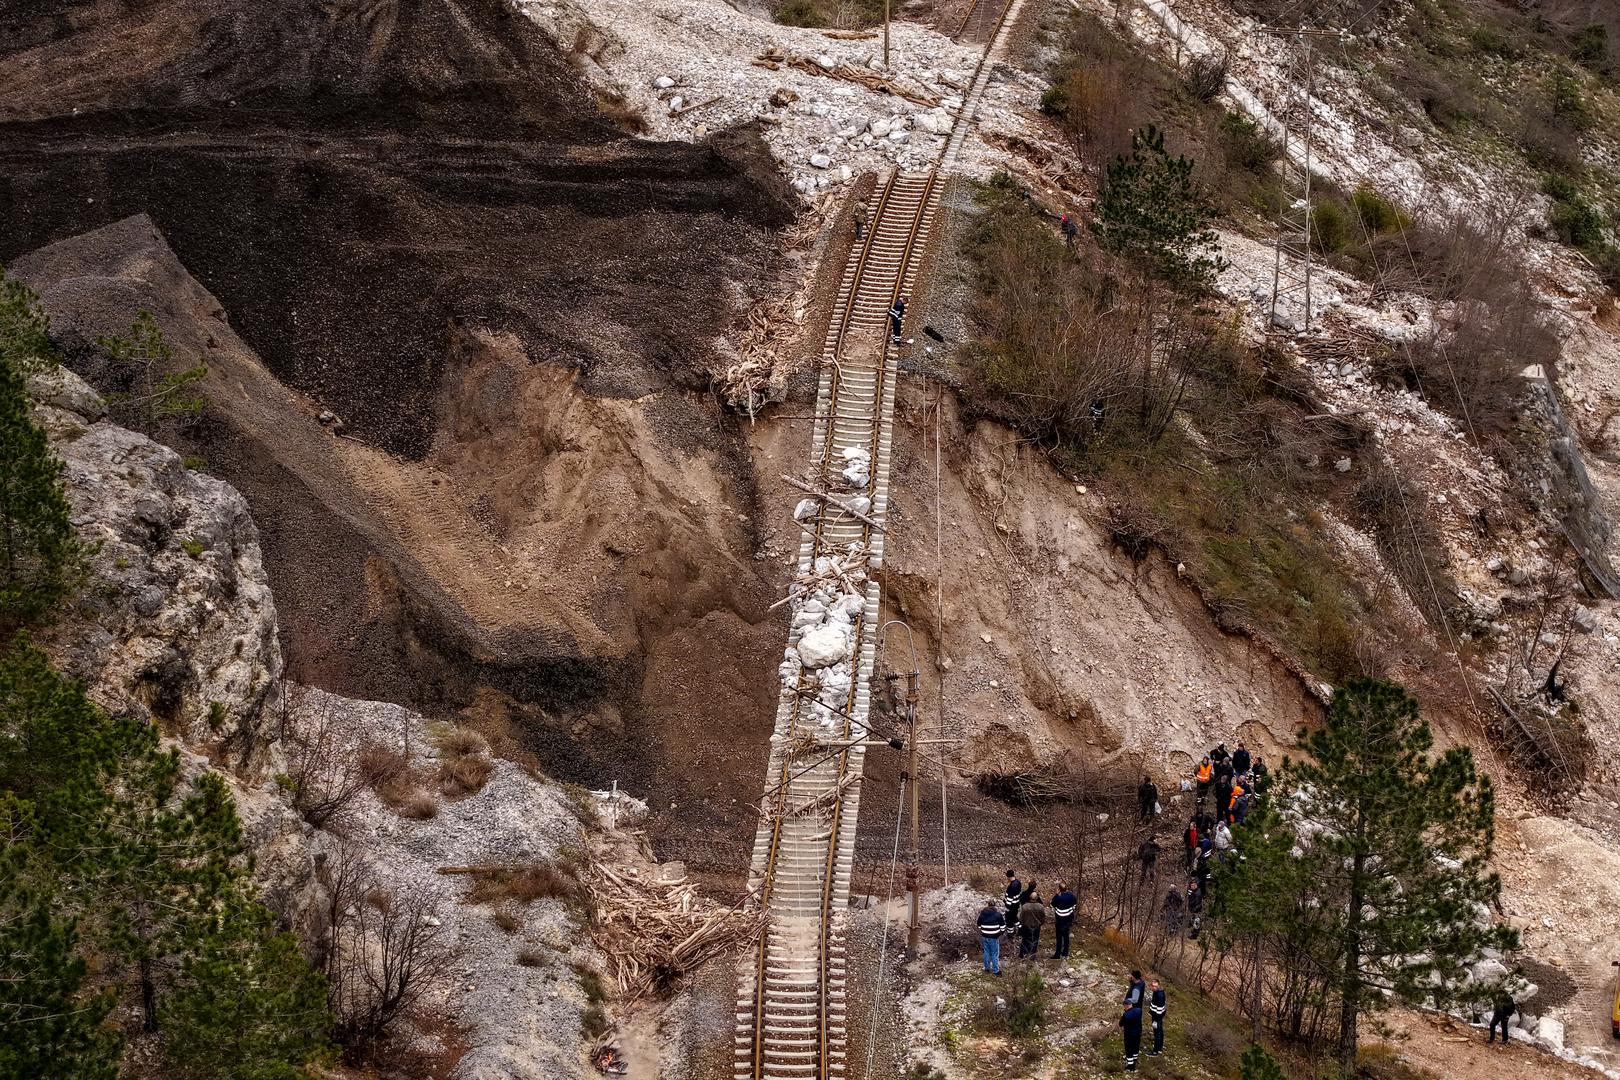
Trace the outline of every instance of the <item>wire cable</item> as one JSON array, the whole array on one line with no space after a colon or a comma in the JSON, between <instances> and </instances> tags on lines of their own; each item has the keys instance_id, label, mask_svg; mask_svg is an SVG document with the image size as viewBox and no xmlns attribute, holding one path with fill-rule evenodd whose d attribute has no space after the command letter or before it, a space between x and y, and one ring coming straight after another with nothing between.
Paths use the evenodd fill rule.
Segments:
<instances>
[{"instance_id":1,"label":"wire cable","mask_svg":"<svg viewBox=\"0 0 1620 1080\"><path fill-rule=\"evenodd\" d=\"M903 775L899 787L898 806L888 886L884 898L884 920L879 953L879 964L872 1002L867 1047L866 1077L872 1077L876 1051L876 1029L884 987L889 931L893 913L894 881L898 863L898 853L906 803L905 796L907 779Z\"/></svg>"}]
</instances>

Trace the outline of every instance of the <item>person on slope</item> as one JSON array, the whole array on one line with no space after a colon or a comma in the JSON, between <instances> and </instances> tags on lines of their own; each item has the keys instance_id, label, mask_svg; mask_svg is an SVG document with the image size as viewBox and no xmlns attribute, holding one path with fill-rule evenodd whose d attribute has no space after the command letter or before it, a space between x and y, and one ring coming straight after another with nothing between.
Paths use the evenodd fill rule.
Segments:
<instances>
[{"instance_id":1,"label":"person on slope","mask_svg":"<svg viewBox=\"0 0 1620 1080\"><path fill-rule=\"evenodd\" d=\"M1159 797L1158 789L1149 776L1144 775L1137 791L1139 811L1139 821L1144 822L1150 821L1158 811Z\"/></svg>"},{"instance_id":2,"label":"person on slope","mask_svg":"<svg viewBox=\"0 0 1620 1080\"><path fill-rule=\"evenodd\" d=\"M1051 910L1054 920L1055 943L1052 958L1059 959L1068 958L1070 951L1070 938L1079 899L1064 883L1058 883L1058 891L1051 900Z\"/></svg>"},{"instance_id":3,"label":"person on slope","mask_svg":"<svg viewBox=\"0 0 1620 1080\"><path fill-rule=\"evenodd\" d=\"M1001 974L999 965L1001 936L1005 928L1005 920L993 901L987 901L977 918L977 928L980 935L983 966L985 973Z\"/></svg>"},{"instance_id":4,"label":"person on slope","mask_svg":"<svg viewBox=\"0 0 1620 1080\"><path fill-rule=\"evenodd\" d=\"M1142 1034L1142 1024L1143 1010L1140 1004L1133 1004L1127 1006L1119 1022L1123 1034L1124 1044L1124 1066L1126 1071L1135 1072L1137 1068Z\"/></svg>"},{"instance_id":5,"label":"person on slope","mask_svg":"<svg viewBox=\"0 0 1620 1080\"><path fill-rule=\"evenodd\" d=\"M1041 932L1047 917L1047 909L1038 895L1032 895L1021 903L1018 918L1018 925L1020 942L1019 959L1035 957L1038 952Z\"/></svg>"},{"instance_id":6,"label":"person on slope","mask_svg":"<svg viewBox=\"0 0 1620 1080\"><path fill-rule=\"evenodd\" d=\"M1151 1057L1159 1056L1163 1053L1164 1031L1164 1019L1167 1009L1167 1000L1165 991L1160 983L1156 980L1151 983L1148 1005L1153 1041L1152 1049L1147 1054Z\"/></svg>"}]
</instances>

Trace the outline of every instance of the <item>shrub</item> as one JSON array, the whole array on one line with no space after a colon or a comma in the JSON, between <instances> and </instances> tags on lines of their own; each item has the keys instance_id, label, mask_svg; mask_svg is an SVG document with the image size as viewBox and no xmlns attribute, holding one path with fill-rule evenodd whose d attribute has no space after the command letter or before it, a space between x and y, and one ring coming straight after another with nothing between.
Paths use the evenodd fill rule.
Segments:
<instances>
[{"instance_id":1,"label":"shrub","mask_svg":"<svg viewBox=\"0 0 1620 1080\"><path fill-rule=\"evenodd\" d=\"M464 897L467 903L490 903L509 902L519 905L526 905L540 899L572 900L579 896L581 887L577 879L565 871L550 863L537 863L519 868L492 868L475 871L472 887Z\"/></svg>"},{"instance_id":2,"label":"shrub","mask_svg":"<svg viewBox=\"0 0 1620 1080\"><path fill-rule=\"evenodd\" d=\"M1583 249L1601 247L1605 242L1605 221L1603 215L1587 201L1577 185L1566 177L1549 174L1543 181L1542 189L1553 201L1549 214L1549 225L1560 240L1570 246Z\"/></svg>"},{"instance_id":3,"label":"shrub","mask_svg":"<svg viewBox=\"0 0 1620 1080\"><path fill-rule=\"evenodd\" d=\"M1184 71L1183 80L1189 94L1197 100L1206 103L1213 102L1225 88L1228 75L1228 57L1223 53L1218 56L1194 56Z\"/></svg>"},{"instance_id":4,"label":"shrub","mask_svg":"<svg viewBox=\"0 0 1620 1080\"><path fill-rule=\"evenodd\" d=\"M1062 85L1063 119L1078 156L1093 172L1100 175L1108 165L1130 149L1133 131L1144 114L1140 101L1134 90L1129 67L1121 62L1074 70Z\"/></svg>"},{"instance_id":5,"label":"shrub","mask_svg":"<svg viewBox=\"0 0 1620 1080\"><path fill-rule=\"evenodd\" d=\"M1577 132L1585 132L1593 126L1594 120L1586 103L1585 96L1580 83L1567 72L1559 71L1552 76L1549 86L1552 112L1554 116L1568 124Z\"/></svg>"},{"instance_id":6,"label":"shrub","mask_svg":"<svg viewBox=\"0 0 1620 1080\"><path fill-rule=\"evenodd\" d=\"M1029 971L1008 995L1007 1031L1014 1037L1023 1037L1035 1034L1046 1025L1046 984L1038 971Z\"/></svg>"},{"instance_id":7,"label":"shrub","mask_svg":"<svg viewBox=\"0 0 1620 1080\"><path fill-rule=\"evenodd\" d=\"M82 550L76 539L62 475L65 466L51 451L45 432L33 423L21 361L0 360L0 637L20 625L42 617L78 586L82 579ZM0 346L5 353L32 347L26 344L32 331L26 325L8 326L0 323L0 338L13 337L15 341ZM17 314L7 310L12 300L0 292L0 318Z\"/></svg>"},{"instance_id":8,"label":"shrub","mask_svg":"<svg viewBox=\"0 0 1620 1080\"><path fill-rule=\"evenodd\" d=\"M23 282L8 275L0 267L0 363L23 376L56 367L61 357L49 337L49 320L39 303L37 294Z\"/></svg>"},{"instance_id":9,"label":"shrub","mask_svg":"<svg viewBox=\"0 0 1620 1080\"><path fill-rule=\"evenodd\" d=\"M1570 46L1570 57L1577 63L1597 72L1604 72L1607 63L1608 53L1607 28L1604 24L1596 23L1579 28L1571 37Z\"/></svg>"},{"instance_id":10,"label":"shrub","mask_svg":"<svg viewBox=\"0 0 1620 1080\"><path fill-rule=\"evenodd\" d=\"M826 20L815 0L784 0L772 13L775 21L783 25L797 27L820 27L826 25Z\"/></svg>"},{"instance_id":11,"label":"shrub","mask_svg":"<svg viewBox=\"0 0 1620 1080\"><path fill-rule=\"evenodd\" d=\"M1351 206L1358 217L1361 229L1367 237L1395 231L1403 231L1412 224L1412 219L1391 201L1379 193L1363 185L1357 188L1351 197Z\"/></svg>"},{"instance_id":12,"label":"shrub","mask_svg":"<svg viewBox=\"0 0 1620 1080\"><path fill-rule=\"evenodd\" d=\"M1345 205L1336 198L1328 197L1313 202L1310 218L1310 235L1312 246L1320 252L1330 254L1344 249L1352 235L1349 214Z\"/></svg>"},{"instance_id":13,"label":"shrub","mask_svg":"<svg viewBox=\"0 0 1620 1080\"><path fill-rule=\"evenodd\" d=\"M1230 166L1256 173L1265 171L1282 156L1282 148L1279 142L1271 138L1255 121L1236 111L1228 111L1219 122L1218 137L1223 158Z\"/></svg>"},{"instance_id":14,"label":"shrub","mask_svg":"<svg viewBox=\"0 0 1620 1080\"><path fill-rule=\"evenodd\" d=\"M441 758L436 777L441 791L448 796L460 796L481 791L495 767L489 757L488 741L480 734L468 728L448 727L436 734L435 740L441 752Z\"/></svg>"}]
</instances>

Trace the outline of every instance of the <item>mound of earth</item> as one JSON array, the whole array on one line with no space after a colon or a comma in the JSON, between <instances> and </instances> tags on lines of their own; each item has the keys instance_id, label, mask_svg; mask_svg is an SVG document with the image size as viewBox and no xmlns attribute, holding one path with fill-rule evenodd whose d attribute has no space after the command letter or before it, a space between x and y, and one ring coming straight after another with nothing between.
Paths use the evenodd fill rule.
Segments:
<instances>
[{"instance_id":1,"label":"mound of earth","mask_svg":"<svg viewBox=\"0 0 1620 1080\"><path fill-rule=\"evenodd\" d=\"M169 0L89 3L59 0L0 16L0 209L10 225L0 240L0 262L77 232L139 213L148 214L188 268L222 302L247 340L278 376L343 417L350 432L394 453L421 458L437 430L433 407L451 337L462 326L514 334L528 357L578 367L590 392L637 396L666 387L706 385L718 338L748 298L743 282L768 280L769 229L789 220L792 204L755 138L734 132L701 145L632 140L602 120L557 48L502 0Z\"/></svg>"},{"instance_id":2,"label":"mound of earth","mask_svg":"<svg viewBox=\"0 0 1620 1080\"><path fill-rule=\"evenodd\" d=\"M72 366L96 381L90 342L150 309L184 363L207 363L205 418L176 445L244 492L261 530L290 676L332 691L479 723L506 753L528 751L553 775L599 785L611 779L700 815L734 797L730 776L754 776L775 704L768 679L781 647L773 600L783 568L756 559L754 471L745 435L706 389L731 327L778 267L774 230L791 219L793 201L755 132L734 129L701 144L636 141L603 121L560 51L502 0L54 0L0 10L0 259L41 292ZM727 716L729 738L711 753L711 717Z\"/></svg>"}]
</instances>

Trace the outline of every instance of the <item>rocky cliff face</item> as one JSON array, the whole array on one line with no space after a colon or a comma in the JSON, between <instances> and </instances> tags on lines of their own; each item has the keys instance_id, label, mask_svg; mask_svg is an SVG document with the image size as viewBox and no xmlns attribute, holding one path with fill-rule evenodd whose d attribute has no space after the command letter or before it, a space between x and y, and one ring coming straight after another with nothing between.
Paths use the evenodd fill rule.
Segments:
<instances>
[{"instance_id":1,"label":"rocky cliff face","mask_svg":"<svg viewBox=\"0 0 1620 1080\"><path fill-rule=\"evenodd\" d=\"M321 828L314 828L294 809L287 771L299 755L292 738L318 722L343 735L330 768L349 771L364 747L382 746L404 753L412 773L431 782L442 760L425 719L406 708L311 691L284 681L274 602L260 552L258 532L242 495L228 483L189 468L176 452L106 419L105 402L78 375L59 369L30 381L36 416L63 462L75 527L90 549L87 584L74 605L39 637L59 665L85 683L93 699L110 712L135 712L154 721L195 770L217 768L231 785L264 899L316 954L330 947L335 865L363 866L373 888L416 903L453 956L446 978L433 987L426 1003L444 1022L407 1036L411 1054L466 1079L578 1075L581 1016L587 1006L574 968L600 963L561 898L541 898L504 913L498 930L493 906L465 903L466 879L440 875L441 866L550 864L581 844L580 822L561 789L507 761L490 762L488 779L475 793L430 800L426 818L406 819L366 788Z\"/></svg>"},{"instance_id":2,"label":"rocky cliff face","mask_svg":"<svg viewBox=\"0 0 1620 1080\"><path fill-rule=\"evenodd\" d=\"M64 462L75 527L89 549L89 583L73 615L46 631L44 641L65 670L88 685L99 704L113 712L132 709L153 720L164 734L250 778L261 775L274 746L273 711L282 666L274 604L261 562L258 533L242 495L224 482L188 468L180 455L144 436L104 420L105 407L99 396L71 371L59 370L33 380L39 418Z\"/></svg>"}]
</instances>

